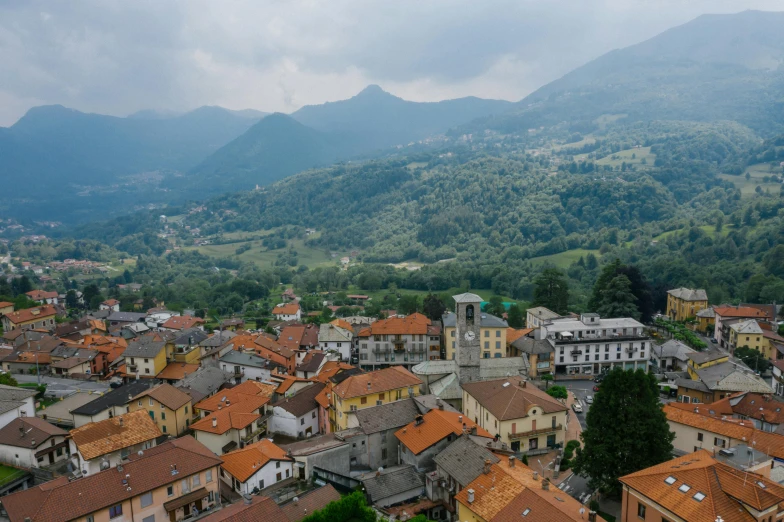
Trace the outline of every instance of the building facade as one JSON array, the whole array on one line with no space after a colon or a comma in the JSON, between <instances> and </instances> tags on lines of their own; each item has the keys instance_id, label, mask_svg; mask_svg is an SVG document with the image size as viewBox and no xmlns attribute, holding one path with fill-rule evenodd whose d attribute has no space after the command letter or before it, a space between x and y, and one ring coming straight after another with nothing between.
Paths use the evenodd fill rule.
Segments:
<instances>
[{"instance_id":1,"label":"building facade","mask_svg":"<svg viewBox=\"0 0 784 522\"><path fill-rule=\"evenodd\" d=\"M667 306L666 315L671 319L677 321L684 321L687 319L695 317L699 311L708 307L708 298L705 289L676 288L667 292Z\"/></svg>"}]
</instances>

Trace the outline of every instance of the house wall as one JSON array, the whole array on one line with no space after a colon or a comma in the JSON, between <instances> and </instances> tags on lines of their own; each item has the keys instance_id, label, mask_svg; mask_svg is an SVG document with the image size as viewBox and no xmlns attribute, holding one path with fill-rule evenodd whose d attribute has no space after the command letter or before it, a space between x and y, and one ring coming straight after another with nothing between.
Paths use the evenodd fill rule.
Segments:
<instances>
[{"instance_id":1,"label":"house wall","mask_svg":"<svg viewBox=\"0 0 784 522\"><path fill-rule=\"evenodd\" d=\"M687 301L677 298L670 294L668 294L666 315L676 321L684 321L689 318L696 316L697 312L708 307L708 301Z\"/></svg>"},{"instance_id":2,"label":"house wall","mask_svg":"<svg viewBox=\"0 0 784 522\"><path fill-rule=\"evenodd\" d=\"M57 445L66 441L65 436L57 436L44 441L38 441L38 445L34 448L26 448L7 445L0 445L0 462L19 467L29 468L49 465L49 459L48 455L43 455L40 461L35 457L35 453L45 449L53 445ZM54 462L60 462L68 459L68 447L67 446L60 449L60 455L57 455L57 451L54 452Z\"/></svg>"},{"instance_id":3,"label":"house wall","mask_svg":"<svg viewBox=\"0 0 784 522\"><path fill-rule=\"evenodd\" d=\"M403 492L399 494L380 499L372 498L372 501L375 506L381 507L385 507L404 502L408 500L413 499L425 494L425 488L422 486Z\"/></svg>"},{"instance_id":4,"label":"house wall","mask_svg":"<svg viewBox=\"0 0 784 522\"><path fill-rule=\"evenodd\" d=\"M465 505L460 502L457 503L458 511L458 520L468 522L468 521L475 522L487 522L483 518L475 514L469 507Z\"/></svg>"},{"instance_id":5,"label":"house wall","mask_svg":"<svg viewBox=\"0 0 784 522\"><path fill-rule=\"evenodd\" d=\"M710 451L717 451L724 448L728 448L742 442L733 438L671 421L668 422L671 431L675 433L673 444L674 449L681 451L685 453L689 453L701 448ZM721 440L725 441L722 446ZM702 440L699 439L701 434Z\"/></svg>"},{"instance_id":6,"label":"house wall","mask_svg":"<svg viewBox=\"0 0 784 522\"><path fill-rule=\"evenodd\" d=\"M369 435L366 453L366 461L369 468L377 470L380 467L386 467L396 465L399 463L401 455L401 444L394 434L398 428L394 428L386 431L375 433Z\"/></svg>"},{"instance_id":7,"label":"house wall","mask_svg":"<svg viewBox=\"0 0 784 522\"><path fill-rule=\"evenodd\" d=\"M747 334L743 333L739 334L733 329L730 329L729 342L730 340L730 348L733 349L737 347L746 347L755 349L759 351L762 351L766 344L762 335L763 334Z\"/></svg>"},{"instance_id":8,"label":"house wall","mask_svg":"<svg viewBox=\"0 0 784 522\"><path fill-rule=\"evenodd\" d=\"M55 325L55 314L50 316L36 317L35 319L28 321L23 321L19 323L14 323L5 316L2 317L2 321L4 329L7 330L18 328L26 329L43 328L51 327Z\"/></svg>"},{"instance_id":9,"label":"house wall","mask_svg":"<svg viewBox=\"0 0 784 522\"><path fill-rule=\"evenodd\" d=\"M239 438L236 430L231 429L223 434L215 434L198 430L194 430L194 438L203 444L217 455L222 455L222 448L233 440L239 444Z\"/></svg>"},{"instance_id":10,"label":"house wall","mask_svg":"<svg viewBox=\"0 0 784 522\"><path fill-rule=\"evenodd\" d=\"M319 348L324 351L334 351L340 354L341 361L348 361L350 357L351 353L351 349L352 341L344 341L340 342L332 341L327 342L323 341L319 341Z\"/></svg>"},{"instance_id":11,"label":"house wall","mask_svg":"<svg viewBox=\"0 0 784 522\"><path fill-rule=\"evenodd\" d=\"M73 414L74 422L74 427L76 428L92 422L97 422L121 415L130 412L130 406L120 405L118 406L113 406L91 416L85 415Z\"/></svg>"},{"instance_id":12,"label":"house wall","mask_svg":"<svg viewBox=\"0 0 784 522\"><path fill-rule=\"evenodd\" d=\"M222 370L233 373L234 376L240 378L240 380L237 384L244 382L248 380L265 381L270 380L271 372L267 369L249 366L238 365L234 363L228 363L223 361L219 361L219 366ZM239 369L240 373L236 373L237 369Z\"/></svg>"},{"instance_id":13,"label":"house wall","mask_svg":"<svg viewBox=\"0 0 784 522\"><path fill-rule=\"evenodd\" d=\"M175 411L165 406L151 397L147 396L131 402L129 406L131 412L142 410L147 411L158 427L165 435L169 435L178 436L184 433L190 426L191 412L191 403L189 402Z\"/></svg>"},{"instance_id":14,"label":"house wall","mask_svg":"<svg viewBox=\"0 0 784 522\"><path fill-rule=\"evenodd\" d=\"M500 435L500 440L509 444L520 443L519 451L547 448L548 436L555 435L555 443L565 443L568 412L544 413L541 407L534 405L529 409L528 416L516 419L500 421L467 392L463 391L463 412L465 417L473 421L493 435ZM540 433L527 435L524 433L539 429ZM535 448L532 444L532 439L536 439ZM552 429L553 419L557 428Z\"/></svg>"},{"instance_id":15,"label":"house wall","mask_svg":"<svg viewBox=\"0 0 784 522\"><path fill-rule=\"evenodd\" d=\"M237 493L244 494L251 494L256 486L261 491L280 482L284 481L293 477L293 461L285 461L273 460L266 464L254 474L244 482L241 483L227 471L221 467L221 480Z\"/></svg>"},{"instance_id":16,"label":"house wall","mask_svg":"<svg viewBox=\"0 0 784 522\"><path fill-rule=\"evenodd\" d=\"M485 358L491 358L506 357L507 338L506 340L507 327L480 327L479 337L480 343L480 357ZM444 327L446 359L450 360L455 358L456 336L456 331L455 327Z\"/></svg>"},{"instance_id":17,"label":"house wall","mask_svg":"<svg viewBox=\"0 0 784 522\"><path fill-rule=\"evenodd\" d=\"M85 472L85 477L99 472L102 461L106 460L112 468L123 462L123 456L149 449L156 446L155 439L133 445L125 449L108 453L87 461L85 461L72 439L69 442L71 458L74 462L77 468Z\"/></svg>"},{"instance_id":18,"label":"house wall","mask_svg":"<svg viewBox=\"0 0 784 522\"><path fill-rule=\"evenodd\" d=\"M314 467L319 467L346 476L350 476L350 452L351 448L350 444L346 444L313 454L294 457L295 461L293 472L301 479L310 480ZM303 469L303 475L300 475L300 469Z\"/></svg>"},{"instance_id":19,"label":"house wall","mask_svg":"<svg viewBox=\"0 0 784 522\"><path fill-rule=\"evenodd\" d=\"M273 409L273 416L268 419L268 429L270 433L274 433L283 434L292 437L301 438L318 434L319 430L318 408L314 408L302 416L298 417L276 405Z\"/></svg>"},{"instance_id":20,"label":"house wall","mask_svg":"<svg viewBox=\"0 0 784 522\"><path fill-rule=\"evenodd\" d=\"M450 443L456 439L456 436L451 435L434 444L422 452L416 455L411 451L407 449L405 445L400 445L401 460L402 464L406 464L414 466L418 472L424 472L431 471L436 469L436 465L434 461L434 457L446 448Z\"/></svg>"},{"instance_id":21,"label":"house wall","mask_svg":"<svg viewBox=\"0 0 784 522\"><path fill-rule=\"evenodd\" d=\"M129 357L128 363L132 365L138 365L138 376L153 378L164 369L167 363L166 358L166 349L161 349L157 355L153 358Z\"/></svg>"},{"instance_id":22,"label":"house wall","mask_svg":"<svg viewBox=\"0 0 784 522\"><path fill-rule=\"evenodd\" d=\"M333 418L331 420L333 424L333 431L338 431L357 426L356 416L351 413L352 409L356 411L364 408L376 406L378 401L382 404L393 402L405 398L414 397L420 395L420 386L415 386L411 387L403 387L380 393L373 393L344 400L335 393L331 394Z\"/></svg>"},{"instance_id":23,"label":"house wall","mask_svg":"<svg viewBox=\"0 0 784 522\"><path fill-rule=\"evenodd\" d=\"M24 405L4 413L0 415L0 428L4 427L14 419L19 417L30 416L35 416L35 408L32 396L31 397L19 402L24 402Z\"/></svg>"}]
</instances>

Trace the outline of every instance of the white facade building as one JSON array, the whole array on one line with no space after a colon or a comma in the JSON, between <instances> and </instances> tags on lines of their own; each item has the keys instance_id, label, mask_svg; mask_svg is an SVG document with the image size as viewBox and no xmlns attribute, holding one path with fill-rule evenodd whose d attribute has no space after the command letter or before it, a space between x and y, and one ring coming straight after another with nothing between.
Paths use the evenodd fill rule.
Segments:
<instances>
[{"instance_id":1,"label":"white facade building","mask_svg":"<svg viewBox=\"0 0 784 522\"><path fill-rule=\"evenodd\" d=\"M338 353L342 361L348 362L351 355L353 332L332 324L320 324L318 339L319 341L319 348L326 353L331 352Z\"/></svg>"},{"instance_id":2,"label":"white facade building","mask_svg":"<svg viewBox=\"0 0 784 522\"><path fill-rule=\"evenodd\" d=\"M556 319L542 324L536 331L536 339L545 339L553 345L556 374L576 375L581 374L590 375L618 367L630 370L641 368L647 370L651 353L652 341L646 334L642 324L631 318L621 318L603 319L597 314L587 313L581 315L579 320L570 318Z\"/></svg>"}]
</instances>

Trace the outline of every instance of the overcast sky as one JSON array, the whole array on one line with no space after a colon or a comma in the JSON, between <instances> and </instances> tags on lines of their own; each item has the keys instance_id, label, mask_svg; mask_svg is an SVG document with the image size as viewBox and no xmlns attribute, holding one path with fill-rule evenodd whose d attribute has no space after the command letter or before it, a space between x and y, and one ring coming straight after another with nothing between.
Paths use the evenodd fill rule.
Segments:
<instances>
[{"instance_id":1,"label":"overcast sky","mask_svg":"<svg viewBox=\"0 0 784 522\"><path fill-rule=\"evenodd\" d=\"M372 82L407 100L432 101L471 95L517 101L542 85L609 50L635 43L704 13L736 12L746 9L782 10L782 0L407 0L300 1L296 0L178 1L152 0L42 2L22 0L0 0L0 126L11 125L32 106L57 103L84 111L123 116L146 108L182 111L205 105L290 112L304 105L348 98Z\"/></svg>"}]
</instances>

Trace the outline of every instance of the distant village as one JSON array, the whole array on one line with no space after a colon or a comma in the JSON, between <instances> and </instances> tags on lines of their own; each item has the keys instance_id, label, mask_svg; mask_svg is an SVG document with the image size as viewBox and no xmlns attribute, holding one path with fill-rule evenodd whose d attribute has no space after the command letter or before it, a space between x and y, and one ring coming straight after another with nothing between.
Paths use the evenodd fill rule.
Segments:
<instances>
[{"instance_id":1,"label":"distant village","mask_svg":"<svg viewBox=\"0 0 784 522\"><path fill-rule=\"evenodd\" d=\"M321 324L307 322L298 297L290 288L282 292L264 331L230 316L209 331L195 314L169 310L162 301L147 310L121 311L118 299L107 299L75 320L65 321L64 295L36 289L25 294L38 306L17 310L12 302L1 302L0 366L5 384L0 385L0 512L13 522L69 520L299 521L356 491L383 520L518 520L606 520L589 506L593 496L569 492L570 469L562 464L567 443L580 440L581 421L592 400L570 390L565 399L548 394L548 386L590 381L596 394L606 373L616 369L649 371L659 380L664 413L675 436L673 461L623 477L624 520L713 520L712 505L731 502L742 520L776 520L784 498L784 339L778 333L778 306L753 304L709 306L705 290L681 288L669 291L667 309L653 325L590 313L560 315L544 307L528 308L524 328L510 328L505 317L486 313L483 298L470 292L453 296L455 311L433 320L420 313L402 315L387 309L382 319L352 315ZM763 375L734 357L739 348L758 350L773 367ZM92 264L66 261L56 266L93 268ZM350 295L354 303L367 303L369 295Z\"/></svg>"}]
</instances>

